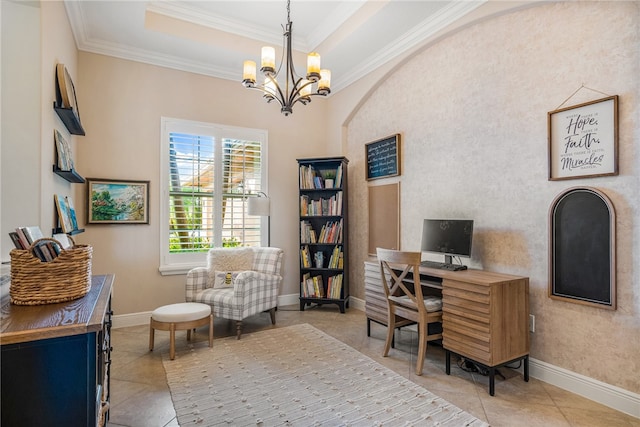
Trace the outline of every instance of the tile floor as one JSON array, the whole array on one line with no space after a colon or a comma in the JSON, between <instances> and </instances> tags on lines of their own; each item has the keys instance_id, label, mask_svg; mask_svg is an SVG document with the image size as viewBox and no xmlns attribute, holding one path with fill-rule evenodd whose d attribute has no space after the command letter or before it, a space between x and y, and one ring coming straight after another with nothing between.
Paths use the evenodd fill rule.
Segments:
<instances>
[{"instance_id":1,"label":"tile floor","mask_svg":"<svg viewBox=\"0 0 640 427\"><path fill-rule=\"evenodd\" d=\"M371 336L367 337L366 318L362 311L350 309L343 315L334 304L299 311L297 306L280 307L277 313L277 324L272 326L268 314L264 313L245 321L244 333L301 323L308 323L339 339L365 354L493 426L562 427L620 427L627 426L640 427L640 420L533 378L524 383L519 371L507 368L500 369L507 379L496 378L496 393L493 397L488 394L488 377L463 371L452 359L452 371L450 376L445 375L444 350L436 345L429 345L422 377L414 373L417 342L417 334L407 329L396 332L396 345L387 358L381 357L387 327L371 323ZM153 427L174 427L178 426L163 368L161 355L168 352L169 343L168 332L156 331L154 352L148 352L148 326L137 326L112 330L113 354L111 388L111 408L108 426ZM234 323L224 319L215 319L215 337L235 335ZM180 331L176 336L177 350L187 345L186 332ZM195 334L195 340L207 340L206 327Z\"/></svg>"}]
</instances>

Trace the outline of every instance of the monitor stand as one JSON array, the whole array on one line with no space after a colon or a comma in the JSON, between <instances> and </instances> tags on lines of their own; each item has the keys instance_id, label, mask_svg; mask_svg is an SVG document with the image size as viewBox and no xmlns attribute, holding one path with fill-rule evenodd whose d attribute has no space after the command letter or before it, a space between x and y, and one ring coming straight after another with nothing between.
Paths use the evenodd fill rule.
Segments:
<instances>
[{"instance_id":1,"label":"monitor stand","mask_svg":"<svg viewBox=\"0 0 640 427\"><path fill-rule=\"evenodd\" d=\"M453 264L453 260L452 256L446 255L445 256L445 263L448 264Z\"/></svg>"}]
</instances>

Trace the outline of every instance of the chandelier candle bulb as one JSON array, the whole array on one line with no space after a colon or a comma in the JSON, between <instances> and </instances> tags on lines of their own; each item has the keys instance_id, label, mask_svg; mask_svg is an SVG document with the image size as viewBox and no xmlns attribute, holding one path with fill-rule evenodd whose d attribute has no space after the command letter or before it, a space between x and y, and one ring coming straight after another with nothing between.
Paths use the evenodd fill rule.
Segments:
<instances>
[{"instance_id":1,"label":"chandelier candle bulb","mask_svg":"<svg viewBox=\"0 0 640 427\"><path fill-rule=\"evenodd\" d=\"M310 99L312 87L311 81L306 79L302 79L301 84L300 95L301 97Z\"/></svg>"},{"instance_id":2,"label":"chandelier candle bulb","mask_svg":"<svg viewBox=\"0 0 640 427\"><path fill-rule=\"evenodd\" d=\"M307 61L307 79L313 82L317 82L320 77L320 66L321 58L319 54L314 52L308 54Z\"/></svg>"},{"instance_id":3,"label":"chandelier candle bulb","mask_svg":"<svg viewBox=\"0 0 640 427\"><path fill-rule=\"evenodd\" d=\"M253 86L256 81L256 65L255 61L248 60L244 61L243 74L243 84L246 86Z\"/></svg>"},{"instance_id":4,"label":"chandelier candle bulb","mask_svg":"<svg viewBox=\"0 0 640 427\"><path fill-rule=\"evenodd\" d=\"M318 92L321 93L330 93L330 86L331 74L330 70L324 69L320 72L321 77L318 83Z\"/></svg>"},{"instance_id":5,"label":"chandelier candle bulb","mask_svg":"<svg viewBox=\"0 0 640 427\"><path fill-rule=\"evenodd\" d=\"M268 46L262 47L261 67L261 71L266 75L271 75L275 74L275 48Z\"/></svg>"}]
</instances>

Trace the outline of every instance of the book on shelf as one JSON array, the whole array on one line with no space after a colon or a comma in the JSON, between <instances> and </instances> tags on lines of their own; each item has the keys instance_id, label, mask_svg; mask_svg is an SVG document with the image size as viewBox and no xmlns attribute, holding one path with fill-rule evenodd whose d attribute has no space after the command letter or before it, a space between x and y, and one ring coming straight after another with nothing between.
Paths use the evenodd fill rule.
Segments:
<instances>
[{"instance_id":1,"label":"book on shelf","mask_svg":"<svg viewBox=\"0 0 640 427\"><path fill-rule=\"evenodd\" d=\"M301 261L303 268L310 268L311 266L311 258L309 250L309 247L305 245L301 248L300 253L301 257Z\"/></svg>"},{"instance_id":2,"label":"book on shelf","mask_svg":"<svg viewBox=\"0 0 640 427\"><path fill-rule=\"evenodd\" d=\"M29 226L25 227L17 227L14 232L9 233L16 249L31 250L32 254L42 261L47 262L53 261L60 253L62 249L54 241L38 241L45 237L38 226Z\"/></svg>"},{"instance_id":3,"label":"book on shelf","mask_svg":"<svg viewBox=\"0 0 640 427\"><path fill-rule=\"evenodd\" d=\"M314 189L337 188L341 188L342 182L342 163L334 169L333 168L320 170L316 169L311 165L301 165L299 171L300 189ZM326 183L330 179L331 185L327 186Z\"/></svg>"},{"instance_id":4,"label":"book on shelf","mask_svg":"<svg viewBox=\"0 0 640 427\"><path fill-rule=\"evenodd\" d=\"M317 243L316 233L309 221L303 220L301 223L301 228L300 230L301 234L300 238L301 243Z\"/></svg>"},{"instance_id":5,"label":"book on shelf","mask_svg":"<svg viewBox=\"0 0 640 427\"><path fill-rule=\"evenodd\" d=\"M314 289L314 296L318 298L324 298L324 290L323 279L321 275L317 275L312 277Z\"/></svg>"},{"instance_id":6,"label":"book on shelf","mask_svg":"<svg viewBox=\"0 0 640 427\"><path fill-rule=\"evenodd\" d=\"M309 272L302 275L301 288L301 293L303 297L324 298L325 294L324 290L323 279L321 275L311 276Z\"/></svg>"},{"instance_id":7,"label":"book on shelf","mask_svg":"<svg viewBox=\"0 0 640 427\"><path fill-rule=\"evenodd\" d=\"M342 243L342 218L338 221L330 221L322 226L318 240L319 243Z\"/></svg>"},{"instance_id":8,"label":"book on shelf","mask_svg":"<svg viewBox=\"0 0 640 427\"><path fill-rule=\"evenodd\" d=\"M44 236L41 230L38 226L29 226L25 227L22 227L24 233L26 237L29 242L29 244L32 244L39 239L43 238Z\"/></svg>"},{"instance_id":9,"label":"book on shelf","mask_svg":"<svg viewBox=\"0 0 640 427\"><path fill-rule=\"evenodd\" d=\"M67 234L62 233L58 233L53 235L53 239L54 239L59 242L63 249L68 249L72 247L72 243Z\"/></svg>"},{"instance_id":10,"label":"book on shelf","mask_svg":"<svg viewBox=\"0 0 640 427\"><path fill-rule=\"evenodd\" d=\"M26 249L22 244L18 235L17 232L9 232L9 235L16 249Z\"/></svg>"},{"instance_id":11,"label":"book on shelf","mask_svg":"<svg viewBox=\"0 0 640 427\"><path fill-rule=\"evenodd\" d=\"M333 299L340 299L341 295L342 282L343 274L341 273L334 276L328 277L327 293L327 297Z\"/></svg>"},{"instance_id":12,"label":"book on shelf","mask_svg":"<svg viewBox=\"0 0 640 427\"><path fill-rule=\"evenodd\" d=\"M27 249L31 246L25 234L23 228L25 227L19 227L15 229L15 233L17 234L18 238L23 249Z\"/></svg>"},{"instance_id":13,"label":"book on shelf","mask_svg":"<svg viewBox=\"0 0 640 427\"><path fill-rule=\"evenodd\" d=\"M302 275L302 279L300 284L301 288L301 294L303 297L307 297L308 296L308 292L307 285L306 286L307 281L310 277L310 273L305 273Z\"/></svg>"}]
</instances>

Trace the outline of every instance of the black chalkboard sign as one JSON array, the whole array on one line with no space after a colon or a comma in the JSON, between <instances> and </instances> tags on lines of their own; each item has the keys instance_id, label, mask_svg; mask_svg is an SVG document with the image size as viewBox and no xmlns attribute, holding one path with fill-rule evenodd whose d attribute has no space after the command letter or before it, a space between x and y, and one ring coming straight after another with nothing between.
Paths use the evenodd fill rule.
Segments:
<instances>
[{"instance_id":1,"label":"black chalkboard sign","mask_svg":"<svg viewBox=\"0 0 640 427\"><path fill-rule=\"evenodd\" d=\"M615 294L615 214L612 204L604 194L593 188L572 188L557 197L550 211L551 235L550 296L557 299L566 299L579 303L613 309L616 305Z\"/></svg>"},{"instance_id":2,"label":"black chalkboard sign","mask_svg":"<svg viewBox=\"0 0 640 427\"><path fill-rule=\"evenodd\" d=\"M400 135L397 134L392 136L366 144L365 147L365 153L367 161L367 180L389 177L400 175L399 159L400 153Z\"/></svg>"}]
</instances>

